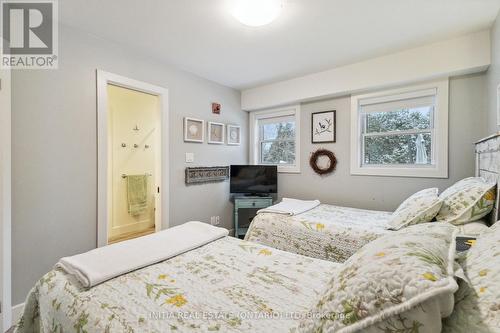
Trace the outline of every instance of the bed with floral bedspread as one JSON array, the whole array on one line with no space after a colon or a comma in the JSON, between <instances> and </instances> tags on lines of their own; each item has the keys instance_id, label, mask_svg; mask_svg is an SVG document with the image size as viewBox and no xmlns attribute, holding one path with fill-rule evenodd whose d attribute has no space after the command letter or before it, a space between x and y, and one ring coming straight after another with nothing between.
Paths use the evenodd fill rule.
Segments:
<instances>
[{"instance_id":1,"label":"bed with floral bedspread","mask_svg":"<svg viewBox=\"0 0 500 333\"><path fill-rule=\"evenodd\" d=\"M229 237L225 237L165 261L115 278L86 290L73 278L60 270L52 270L40 279L28 296L23 316L17 326L16 332L181 332L286 332L298 323L297 317L307 312L337 268L337 264L293 254Z\"/></svg>"},{"instance_id":2,"label":"bed with floral bedspread","mask_svg":"<svg viewBox=\"0 0 500 333\"><path fill-rule=\"evenodd\" d=\"M245 240L258 243L285 251L340 263L345 261L366 244L391 231L386 229L391 213L389 212L366 210L322 204L304 213L292 216L272 213L260 213L253 220L246 235Z\"/></svg>"}]
</instances>

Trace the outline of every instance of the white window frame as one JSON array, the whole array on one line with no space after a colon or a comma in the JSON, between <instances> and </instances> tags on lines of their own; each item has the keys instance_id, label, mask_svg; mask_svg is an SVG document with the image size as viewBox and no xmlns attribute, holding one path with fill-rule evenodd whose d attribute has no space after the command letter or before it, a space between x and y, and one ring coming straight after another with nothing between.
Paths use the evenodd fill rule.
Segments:
<instances>
[{"instance_id":1,"label":"white window frame","mask_svg":"<svg viewBox=\"0 0 500 333\"><path fill-rule=\"evenodd\" d=\"M402 88L380 91L375 93L361 94L351 96L351 161L350 170L352 175L392 176L405 177L444 178L448 178L448 118L449 80L447 79L409 86ZM430 89L436 89L434 116L434 123L432 135L432 158L431 165L363 165L363 147L362 130L363 122L361 118L360 107L360 102L365 99L371 99L378 98L389 101L391 96L402 94L408 94L410 97L412 93ZM402 135L406 131L401 131Z\"/></svg>"},{"instance_id":2,"label":"white window frame","mask_svg":"<svg viewBox=\"0 0 500 333\"><path fill-rule=\"evenodd\" d=\"M250 163L254 165L260 164L259 151L260 139L258 121L262 119L289 116L294 116L295 120L295 165L278 165L278 172L283 173L300 173L300 147L301 143L300 136L300 105L293 105L290 106L259 111L254 111L249 113L250 137L250 145L249 149L250 157Z\"/></svg>"}]
</instances>

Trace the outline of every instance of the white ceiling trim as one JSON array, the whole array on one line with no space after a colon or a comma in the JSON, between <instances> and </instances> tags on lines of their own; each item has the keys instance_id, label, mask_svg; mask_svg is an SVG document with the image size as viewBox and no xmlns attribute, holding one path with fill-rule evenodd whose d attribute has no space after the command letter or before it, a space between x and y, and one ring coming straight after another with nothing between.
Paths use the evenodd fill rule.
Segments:
<instances>
[{"instance_id":1,"label":"white ceiling trim","mask_svg":"<svg viewBox=\"0 0 500 333\"><path fill-rule=\"evenodd\" d=\"M248 111L263 109L283 105L324 98L344 95L433 79L483 71L487 69L491 62L490 49L490 30L486 30L460 37L372 59L293 79L287 80L242 91L242 109Z\"/></svg>"}]
</instances>

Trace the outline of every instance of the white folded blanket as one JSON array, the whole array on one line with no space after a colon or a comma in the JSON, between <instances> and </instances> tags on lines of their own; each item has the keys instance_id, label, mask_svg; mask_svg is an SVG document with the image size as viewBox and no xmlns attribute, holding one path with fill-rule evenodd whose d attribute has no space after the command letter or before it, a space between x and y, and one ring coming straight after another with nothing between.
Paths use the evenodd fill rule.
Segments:
<instances>
[{"instance_id":1,"label":"white folded blanket","mask_svg":"<svg viewBox=\"0 0 500 333\"><path fill-rule=\"evenodd\" d=\"M265 213L270 213L283 214L293 216L310 210L320 205L320 200L310 200L310 201L295 199L287 198L283 198L281 202L275 205L259 210L256 214Z\"/></svg>"},{"instance_id":2,"label":"white folded blanket","mask_svg":"<svg viewBox=\"0 0 500 333\"><path fill-rule=\"evenodd\" d=\"M174 227L146 236L98 248L82 254L63 258L56 264L56 268L61 268L69 274L75 276L85 287L89 288L108 280L138 269L157 263L176 256L211 242L228 235L228 230L200 222L188 222L182 225Z\"/></svg>"}]
</instances>

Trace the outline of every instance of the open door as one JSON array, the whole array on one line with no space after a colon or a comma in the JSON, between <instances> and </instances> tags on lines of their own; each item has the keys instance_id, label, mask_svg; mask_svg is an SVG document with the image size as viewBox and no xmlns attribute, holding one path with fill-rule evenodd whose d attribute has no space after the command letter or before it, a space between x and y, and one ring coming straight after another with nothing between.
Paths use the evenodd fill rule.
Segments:
<instances>
[{"instance_id":1,"label":"open door","mask_svg":"<svg viewBox=\"0 0 500 333\"><path fill-rule=\"evenodd\" d=\"M97 71L98 121L98 246L101 246L149 234L168 227L168 189L168 174L168 102L167 89L102 71Z\"/></svg>"},{"instance_id":2,"label":"open door","mask_svg":"<svg viewBox=\"0 0 500 333\"><path fill-rule=\"evenodd\" d=\"M11 71L3 68L0 72L0 172L0 332L5 332L11 325L12 318L11 307L11 83L10 79L11 75Z\"/></svg>"},{"instance_id":3,"label":"open door","mask_svg":"<svg viewBox=\"0 0 500 333\"><path fill-rule=\"evenodd\" d=\"M161 211L159 207L161 200L160 181L162 177L161 170L161 119L160 100L159 96L112 84L108 84L107 89L108 111L108 206L108 243L113 243L153 233L157 230L156 225L161 226Z\"/></svg>"}]
</instances>

